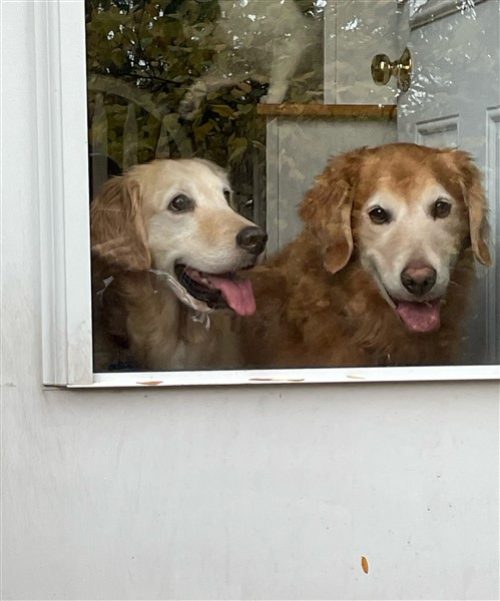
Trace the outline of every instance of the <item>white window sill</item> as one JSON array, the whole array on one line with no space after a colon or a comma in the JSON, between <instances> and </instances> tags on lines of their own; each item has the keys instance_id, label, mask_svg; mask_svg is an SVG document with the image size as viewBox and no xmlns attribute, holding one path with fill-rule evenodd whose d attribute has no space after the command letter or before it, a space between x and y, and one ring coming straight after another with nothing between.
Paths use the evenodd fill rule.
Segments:
<instances>
[{"instance_id":1,"label":"white window sill","mask_svg":"<svg viewBox=\"0 0 500 601\"><path fill-rule=\"evenodd\" d=\"M251 370L147 372L123 372L94 374L92 384L71 384L68 388L96 388L155 387L229 385L333 383L345 383L362 382L366 383L385 382L415 382L431 381L500 380L500 366L496 365L470 366L389 367L377 368L332 368Z\"/></svg>"}]
</instances>

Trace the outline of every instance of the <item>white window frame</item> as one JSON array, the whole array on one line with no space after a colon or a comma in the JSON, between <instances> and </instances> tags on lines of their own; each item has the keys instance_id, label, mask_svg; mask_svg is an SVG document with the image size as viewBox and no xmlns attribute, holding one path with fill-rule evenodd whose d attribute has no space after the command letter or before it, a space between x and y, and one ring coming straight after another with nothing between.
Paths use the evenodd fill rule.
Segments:
<instances>
[{"instance_id":1,"label":"white window frame","mask_svg":"<svg viewBox=\"0 0 500 601\"><path fill-rule=\"evenodd\" d=\"M52 0L34 3L35 33L37 118L38 122L38 162L41 239L43 373L43 384L72 387L111 387L297 383L370 382L476 380L500 380L500 365L416 367L281 369L263 370L231 370L119 373L94 374L92 367L92 336L88 164L87 105L84 0Z\"/></svg>"}]
</instances>

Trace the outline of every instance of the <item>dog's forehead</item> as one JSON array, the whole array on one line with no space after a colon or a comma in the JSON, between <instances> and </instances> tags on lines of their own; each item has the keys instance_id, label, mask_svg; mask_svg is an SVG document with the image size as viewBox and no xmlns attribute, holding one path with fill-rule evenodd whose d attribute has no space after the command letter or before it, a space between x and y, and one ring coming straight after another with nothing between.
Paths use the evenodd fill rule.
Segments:
<instances>
[{"instance_id":1,"label":"dog's forehead","mask_svg":"<svg viewBox=\"0 0 500 601\"><path fill-rule=\"evenodd\" d=\"M379 185L373 191L371 195L367 198L364 206L369 207L380 206L387 209L397 210L397 207L405 207L411 211L414 209L425 207L430 203L440 199L453 200L453 196L438 182L434 180L430 180L405 190L398 190L388 181L381 180Z\"/></svg>"},{"instance_id":2,"label":"dog's forehead","mask_svg":"<svg viewBox=\"0 0 500 601\"><path fill-rule=\"evenodd\" d=\"M203 183L209 187L213 186L219 188L224 187L229 187L228 177L225 170L210 161L199 159L160 159L149 163L137 166L130 171L130 176L140 181L146 187L151 186L158 190L181 184L186 184L190 183L195 186L199 183Z\"/></svg>"},{"instance_id":3,"label":"dog's forehead","mask_svg":"<svg viewBox=\"0 0 500 601\"><path fill-rule=\"evenodd\" d=\"M168 179L187 182L191 182L194 186L199 182L203 182L209 185L216 185L220 187L221 183L229 186L226 172L216 164L204 159L181 159L179 160L172 160L164 161L161 170L161 175Z\"/></svg>"},{"instance_id":4,"label":"dog's forehead","mask_svg":"<svg viewBox=\"0 0 500 601\"><path fill-rule=\"evenodd\" d=\"M447 172L437 153L430 152L422 157L416 157L404 152L382 155L376 154L367 158L361 168L359 177L357 198L359 203L364 204L375 196L389 196L409 204L430 198L434 196L456 196L455 186Z\"/></svg>"}]
</instances>

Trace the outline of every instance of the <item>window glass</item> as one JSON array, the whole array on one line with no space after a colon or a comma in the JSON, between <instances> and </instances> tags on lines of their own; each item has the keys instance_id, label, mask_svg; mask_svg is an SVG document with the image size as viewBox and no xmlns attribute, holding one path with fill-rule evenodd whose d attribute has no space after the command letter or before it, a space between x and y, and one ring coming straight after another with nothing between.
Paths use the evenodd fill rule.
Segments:
<instances>
[{"instance_id":1,"label":"window glass","mask_svg":"<svg viewBox=\"0 0 500 601\"><path fill-rule=\"evenodd\" d=\"M240 368L476 364L498 363L498 270L494 258L499 228L500 96L498 79L491 75L499 72L499 6L496 0L456 2L333 0L86 0L89 150L93 273L94 371L154 371Z\"/></svg>"}]
</instances>

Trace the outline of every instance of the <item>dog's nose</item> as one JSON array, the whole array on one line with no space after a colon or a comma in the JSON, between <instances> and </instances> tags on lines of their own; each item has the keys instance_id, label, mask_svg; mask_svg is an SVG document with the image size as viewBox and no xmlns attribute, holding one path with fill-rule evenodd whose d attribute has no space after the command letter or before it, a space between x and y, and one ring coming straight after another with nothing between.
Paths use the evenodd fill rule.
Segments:
<instances>
[{"instance_id":1,"label":"dog's nose","mask_svg":"<svg viewBox=\"0 0 500 601\"><path fill-rule=\"evenodd\" d=\"M436 270L430 266L421 262L416 262L408 264L401 273L401 281L403 285L408 291L416 296L422 296L431 290L436 281Z\"/></svg>"},{"instance_id":2,"label":"dog's nose","mask_svg":"<svg viewBox=\"0 0 500 601\"><path fill-rule=\"evenodd\" d=\"M253 254L258 255L264 250L267 240L267 234L260 228L256 226L250 226L241 230L236 237L236 242L239 247Z\"/></svg>"}]
</instances>

